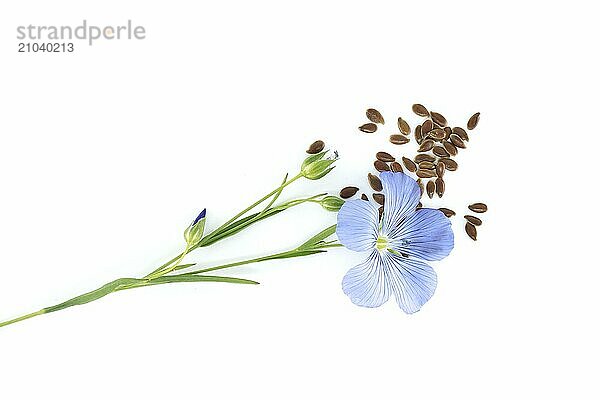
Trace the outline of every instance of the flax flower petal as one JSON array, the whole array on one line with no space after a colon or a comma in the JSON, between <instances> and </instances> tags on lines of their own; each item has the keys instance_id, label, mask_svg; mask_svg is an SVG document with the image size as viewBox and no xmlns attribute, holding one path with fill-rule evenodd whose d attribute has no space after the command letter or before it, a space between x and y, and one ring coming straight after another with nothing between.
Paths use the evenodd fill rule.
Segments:
<instances>
[{"instance_id":1,"label":"flax flower petal","mask_svg":"<svg viewBox=\"0 0 600 400\"><path fill-rule=\"evenodd\" d=\"M377 250L373 250L367 259L360 264L352 268L347 272L342 281L342 288L344 292L354 304L365 307L371 308L380 306L388 300L390 295L390 290L388 282L386 280L386 271L382 268L380 255Z\"/></svg>"},{"instance_id":2,"label":"flax flower petal","mask_svg":"<svg viewBox=\"0 0 600 400\"><path fill-rule=\"evenodd\" d=\"M419 311L424 304L431 298L435 291L437 284L437 276L434 270L427 264L421 261L411 258L406 258L387 252L381 253L381 263L386 274L386 282L390 290L394 295L399 306L406 313L411 314Z\"/></svg>"},{"instance_id":3,"label":"flax flower petal","mask_svg":"<svg viewBox=\"0 0 600 400\"><path fill-rule=\"evenodd\" d=\"M367 251L375 248L378 232L377 233L378 223L378 211L376 207L368 201L360 200L351 200L345 202L338 212L336 233L340 242L347 248L354 251Z\"/></svg>"},{"instance_id":4,"label":"flax flower petal","mask_svg":"<svg viewBox=\"0 0 600 400\"><path fill-rule=\"evenodd\" d=\"M454 245L454 237L450 221L441 211L434 209L425 209L420 209L409 215L404 219L398 228L393 230L388 236L390 243L390 247L397 251L419 259L430 261L436 261L444 258L449 255Z\"/></svg>"},{"instance_id":5,"label":"flax flower petal","mask_svg":"<svg viewBox=\"0 0 600 400\"><path fill-rule=\"evenodd\" d=\"M383 192L385 196L383 221L382 222L382 233L386 235L391 236L406 216L414 212L420 200L421 196L420 189L415 180L402 173L383 172L379 175L383 186Z\"/></svg>"}]
</instances>

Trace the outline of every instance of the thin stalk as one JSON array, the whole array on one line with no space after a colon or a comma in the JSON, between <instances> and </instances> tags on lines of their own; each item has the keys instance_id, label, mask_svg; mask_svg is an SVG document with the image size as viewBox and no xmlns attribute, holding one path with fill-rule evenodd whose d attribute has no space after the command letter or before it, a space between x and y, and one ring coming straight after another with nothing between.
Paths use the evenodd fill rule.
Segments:
<instances>
[{"instance_id":1,"label":"thin stalk","mask_svg":"<svg viewBox=\"0 0 600 400\"><path fill-rule=\"evenodd\" d=\"M240 278L206 275L202 273L271 260L299 257L325 252L327 248L342 246L334 241L323 241L334 232L335 224L320 232L299 247L291 250L212 267L175 275L158 276L151 279L145 278L140 279L134 278L120 278L110 282L94 290L85 293L53 306L47 307L37 311L0 323L0 327L12 324L40 315L50 313L74 306L81 305L98 300L105 296L118 291L162 284L182 282L220 282L244 284L258 284L258 282ZM180 255L165 265L171 264L172 270L189 266L194 264L179 265L183 257Z\"/></svg>"},{"instance_id":2,"label":"thin stalk","mask_svg":"<svg viewBox=\"0 0 600 400\"><path fill-rule=\"evenodd\" d=\"M169 267L170 265L178 260L180 260L182 256L184 253L183 252L181 253L159 267L150 273L143 277L143 279L146 279L153 274L154 274L160 271L165 268Z\"/></svg>"},{"instance_id":3,"label":"thin stalk","mask_svg":"<svg viewBox=\"0 0 600 400\"><path fill-rule=\"evenodd\" d=\"M34 317L45 313L45 309L43 309L38 311L18 317L7 321L1 322L0 323L0 327L1 327L15 323Z\"/></svg>"},{"instance_id":4,"label":"thin stalk","mask_svg":"<svg viewBox=\"0 0 600 400\"><path fill-rule=\"evenodd\" d=\"M160 270L150 274L143 278L146 279L151 280L154 278L156 278L169 273L176 269L178 265L179 265L190 250L190 244L188 243L178 259L171 265L163 270Z\"/></svg>"},{"instance_id":5,"label":"thin stalk","mask_svg":"<svg viewBox=\"0 0 600 400\"><path fill-rule=\"evenodd\" d=\"M152 277L161 276L165 274L160 272L170 268L174 262L181 262L184 256L188 253L200 247L207 243L216 236L222 233L239 218L257 206L271 197L274 196L274 197L267 207L239 228L240 230L249 225L263 218L270 207L279 196L285 187L289 185L293 182L302 177L302 173L300 173L288 181L286 176L280 186L237 214L236 215L209 234L202 238L201 242L176 256L164 264L154 270L145 276L144 279L148 279ZM177 269L176 265L173 270Z\"/></svg>"},{"instance_id":6,"label":"thin stalk","mask_svg":"<svg viewBox=\"0 0 600 400\"><path fill-rule=\"evenodd\" d=\"M295 250L292 251L282 252L260 257L249 259L231 263L225 264L218 266L192 271L184 273L177 275L194 275L217 270L239 266L244 265L266 261L281 258L287 258L286 256L292 254Z\"/></svg>"},{"instance_id":7,"label":"thin stalk","mask_svg":"<svg viewBox=\"0 0 600 400\"><path fill-rule=\"evenodd\" d=\"M240 212L209 234L204 238L209 238L220 233L223 230L233 223L239 218L257 206L282 190L298 179L302 177L302 173L300 173L281 185L277 188L252 204L248 207Z\"/></svg>"}]
</instances>

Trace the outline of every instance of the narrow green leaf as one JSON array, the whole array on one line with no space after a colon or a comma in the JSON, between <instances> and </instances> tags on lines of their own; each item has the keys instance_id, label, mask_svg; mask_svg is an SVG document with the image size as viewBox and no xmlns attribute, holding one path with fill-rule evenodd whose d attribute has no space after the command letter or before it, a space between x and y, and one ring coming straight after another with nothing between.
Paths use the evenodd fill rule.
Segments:
<instances>
[{"instance_id":1,"label":"narrow green leaf","mask_svg":"<svg viewBox=\"0 0 600 400\"><path fill-rule=\"evenodd\" d=\"M89 302L97 300L117 290L118 288L136 284L144 281L140 279L130 278L120 278L106 284L97 289L78 296L57 305L46 308L45 312L49 313L73 306L85 304Z\"/></svg>"},{"instance_id":2,"label":"narrow green leaf","mask_svg":"<svg viewBox=\"0 0 600 400\"><path fill-rule=\"evenodd\" d=\"M177 271L179 270L188 268L193 266L197 264L195 263L191 263L187 264L181 264L177 266L177 267L173 269L173 271Z\"/></svg>"},{"instance_id":3,"label":"narrow green leaf","mask_svg":"<svg viewBox=\"0 0 600 400\"><path fill-rule=\"evenodd\" d=\"M326 250L295 250L287 252L278 254L265 258L265 260L269 260L282 259L298 257L306 256L315 254L320 253L326 252Z\"/></svg>"},{"instance_id":4,"label":"narrow green leaf","mask_svg":"<svg viewBox=\"0 0 600 400\"><path fill-rule=\"evenodd\" d=\"M169 276L164 276L154 279L151 281L147 282L147 285L160 284L172 283L185 282L223 282L227 283L248 284L258 284L260 283L252 280L239 278L218 276L206 275L173 275Z\"/></svg>"},{"instance_id":5,"label":"narrow green leaf","mask_svg":"<svg viewBox=\"0 0 600 400\"><path fill-rule=\"evenodd\" d=\"M298 249L305 249L313 247L313 246L322 241L330 236L335 233L337 225L333 225L329 227L320 232L298 247Z\"/></svg>"}]
</instances>

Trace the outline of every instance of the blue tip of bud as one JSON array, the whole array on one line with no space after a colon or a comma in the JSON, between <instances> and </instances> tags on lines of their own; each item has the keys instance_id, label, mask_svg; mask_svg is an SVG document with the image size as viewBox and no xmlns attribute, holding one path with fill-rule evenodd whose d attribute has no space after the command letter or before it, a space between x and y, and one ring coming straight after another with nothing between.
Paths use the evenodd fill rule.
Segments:
<instances>
[{"instance_id":1,"label":"blue tip of bud","mask_svg":"<svg viewBox=\"0 0 600 400\"><path fill-rule=\"evenodd\" d=\"M193 226L197 224L201 219L205 218L206 214L206 209L207 208L203 209L193 222L192 225Z\"/></svg>"}]
</instances>

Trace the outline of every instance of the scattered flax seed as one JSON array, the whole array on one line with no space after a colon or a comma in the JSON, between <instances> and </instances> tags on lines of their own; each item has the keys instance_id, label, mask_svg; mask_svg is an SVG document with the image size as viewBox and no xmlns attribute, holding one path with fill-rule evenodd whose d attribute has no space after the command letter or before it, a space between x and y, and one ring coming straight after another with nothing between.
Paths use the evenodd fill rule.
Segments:
<instances>
[{"instance_id":1,"label":"scattered flax seed","mask_svg":"<svg viewBox=\"0 0 600 400\"><path fill-rule=\"evenodd\" d=\"M389 141L393 144L400 145L408 143L411 140L408 137L400 134L393 134L395 135L390 135Z\"/></svg>"},{"instance_id":2,"label":"scattered flax seed","mask_svg":"<svg viewBox=\"0 0 600 400\"><path fill-rule=\"evenodd\" d=\"M381 161L386 162L391 162L395 161L395 158L390 154L386 152L381 151L376 153L376 158Z\"/></svg>"},{"instance_id":3,"label":"scattered flax seed","mask_svg":"<svg viewBox=\"0 0 600 400\"><path fill-rule=\"evenodd\" d=\"M443 195L445 191L445 183L443 179L439 177L435 180L435 182L436 192L439 198L440 196L440 199Z\"/></svg>"},{"instance_id":4,"label":"scattered flax seed","mask_svg":"<svg viewBox=\"0 0 600 400\"><path fill-rule=\"evenodd\" d=\"M436 174L435 170L425 169L424 170L420 169L416 171L416 175L421 178L431 178L436 176Z\"/></svg>"},{"instance_id":5,"label":"scattered flax seed","mask_svg":"<svg viewBox=\"0 0 600 400\"><path fill-rule=\"evenodd\" d=\"M342 189L339 194L342 199L347 199L353 196L357 193L359 189L357 187L349 186Z\"/></svg>"},{"instance_id":6,"label":"scattered flax seed","mask_svg":"<svg viewBox=\"0 0 600 400\"><path fill-rule=\"evenodd\" d=\"M456 147L461 148L466 148L466 146L463 140L457 135L456 134L452 134L450 137L450 140Z\"/></svg>"},{"instance_id":7,"label":"scattered flax seed","mask_svg":"<svg viewBox=\"0 0 600 400\"><path fill-rule=\"evenodd\" d=\"M445 133L444 140L448 139L452 133L452 129L449 127L447 126L443 128Z\"/></svg>"},{"instance_id":8,"label":"scattered flax seed","mask_svg":"<svg viewBox=\"0 0 600 400\"><path fill-rule=\"evenodd\" d=\"M464 218L471 223L476 226L478 226L482 225L482 220L477 217L470 215L464 215Z\"/></svg>"},{"instance_id":9,"label":"scattered flax seed","mask_svg":"<svg viewBox=\"0 0 600 400\"><path fill-rule=\"evenodd\" d=\"M458 153L456 146L454 146L451 142L445 141L442 144L444 148L449 154L451 156L456 156Z\"/></svg>"},{"instance_id":10,"label":"scattered flax seed","mask_svg":"<svg viewBox=\"0 0 600 400\"><path fill-rule=\"evenodd\" d=\"M409 135L411 131L409 124L403 119L400 117L398 117L398 127L402 134L403 133L405 135Z\"/></svg>"},{"instance_id":11,"label":"scattered flax seed","mask_svg":"<svg viewBox=\"0 0 600 400\"><path fill-rule=\"evenodd\" d=\"M419 186L421 195L422 196L425 190L425 188L422 182L422 179L420 178L418 178L416 182Z\"/></svg>"},{"instance_id":12,"label":"scattered flax seed","mask_svg":"<svg viewBox=\"0 0 600 400\"><path fill-rule=\"evenodd\" d=\"M368 180L370 185L372 189L379 192L382 191L382 184L379 178L376 176L370 173L368 175Z\"/></svg>"},{"instance_id":13,"label":"scattered flax seed","mask_svg":"<svg viewBox=\"0 0 600 400\"><path fill-rule=\"evenodd\" d=\"M443 129L439 128L434 128L436 129L431 130L428 134L429 137L436 141L440 141L445 139L446 133Z\"/></svg>"},{"instance_id":14,"label":"scattered flax seed","mask_svg":"<svg viewBox=\"0 0 600 400\"><path fill-rule=\"evenodd\" d=\"M472 223L468 222L467 222L465 226L465 229L467 234L472 240L476 241L477 239L477 230L475 226Z\"/></svg>"},{"instance_id":15,"label":"scattered flax seed","mask_svg":"<svg viewBox=\"0 0 600 400\"><path fill-rule=\"evenodd\" d=\"M415 163L411 160L405 157L402 157L402 161L407 170L411 172L415 172L417 169L417 167Z\"/></svg>"},{"instance_id":16,"label":"scattered flax seed","mask_svg":"<svg viewBox=\"0 0 600 400\"><path fill-rule=\"evenodd\" d=\"M379 193L374 193L372 196L376 203L381 204L379 205L384 205L385 200L385 196L383 194Z\"/></svg>"},{"instance_id":17,"label":"scattered flax seed","mask_svg":"<svg viewBox=\"0 0 600 400\"><path fill-rule=\"evenodd\" d=\"M472 211L478 213L485 213L488 209L487 205L483 203L474 203L468 206L468 208Z\"/></svg>"},{"instance_id":18,"label":"scattered flax seed","mask_svg":"<svg viewBox=\"0 0 600 400\"><path fill-rule=\"evenodd\" d=\"M463 128L459 127L454 127L451 132L457 135L464 141L469 141L469 137L467 133Z\"/></svg>"},{"instance_id":19,"label":"scattered flax seed","mask_svg":"<svg viewBox=\"0 0 600 400\"><path fill-rule=\"evenodd\" d=\"M403 170L401 164L395 161L391 163L390 167L392 172L403 172Z\"/></svg>"},{"instance_id":20,"label":"scattered flax seed","mask_svg":"<svg viewBox=\"0 0 600 400\"><path fill-rule=\"evenodd\" d=\"M306 153L311 154L315 154L320 153L324 148L325 144L322 140L318 140L314 142L313 142L306 151Z\"/></svg>"},{"instance_id":21,"label":"scattered flax seed","mask_svg":"<svg viewBox=\"0 0 600 400\"><path fill-rule=\"evenodd\" d=\"M363 132L368 133L372 133L376 132L377 128L377 125L373 123L367 123L357 128Z\"/></svg>"},{"instance_id":22,"label":"scattered flax seed","mask_svg":"<svg viewBox=\"0 0 600 400\"><path fill-rule=\"evenodd\" d=\"M380 206L378 210L379 214L379 220L381 220L384 212L384 206Z\"/></svg>"},{"instance_id":23,"label":"scattered flax seed","mask_svg":"<svg viewBox=\"0 0 600 400\"><path fill-rule=\"evenodd\" d=\"M467 129L469 130L473 130L477 125L479 121L480 113L478 112L472 115L468 121L467 125Z\"/></svg>"},{"instance_id":24,"label":"scattered flax seed","mask_svg":"<svg viewBox=\"0 0 600 400\"><path fill-rule=\"evenodd\" d=\"M367 201L369 200L366 194L362 193L361 195L361 199Z\"/></svg>"},{"instance_id":25,"label":"scattered flax seed","mask_svg":"<svg viewBox=\"0 0 600 400\"><path fill-rule=\"evenodd\" d=\"M379 160L385 162L389 162L396 161L396 160L393 155L384 151L380 151L374 156Z\"/></svg>"},{"instance_id":26,"label":"scattered flax seed","mask_svg":"<svg viewBox=\"0 0 600 400\"><path fill-rule=\"evenodd\" d=\"M445 170L445 165L443 162L439 161L436 166L436 172L438 177L442 178L444 174Z\"/></svg>"},{"instance_id":27,"label":"scattered flax seed","mask_svg":"<svg viewBox=\"0 0 600 400\"><path fill-rule=\"evenodd\" d=\"M366 115L369 120L374 123L383 124L384 124L384 119L380 112L375 109L371 108L370 108L366 110Z\"/></svg>"},{"instance_id":28,"label":"scattered flax seed","mask_svg":"<svg viewBox=\"0 0 600 400\"><path fill-rule=\"evenodd\" d=\"M457 214L452 210L447 208L442 208L444 207L438 209L445 215L445 216L449 218Z\"/></svg>"},{"instance_id":29,"label":"scattered flax seed","mask_svg":"<svg viewBox=\"0 0 600 400\"><path fill-rule=\"evenodd\" d=\"M422 142L417 151L420 152L426 152L430 150L434 147L434 141L430 139L427 139Z\"/></svg>"},{"instance_id":30,"label":"scattered flax seed","mask_svg":"<svg viewBox=\"0 0 600 400\"><path fill-rule=\"evenodd\" d=\"M447 122L446 118L441 114L436 112L432 112L430 113L431 117L435 123L442 127L446 126Z\"/></svg>"},{"instance_id":31,"label":"scattered flax seed","mask_svg":"<svg viewBox=\"0 0 600 400\"><path fill-rule=\"evenodd\" d=\"M426 191L429 198L432 199L435 191L435 184L433 180L429 180L426 185Z\"/></svg>"},{"instance_id":32,"label":"scattered flax seed","mask_svg":"<svg viewBox=\"0 0 600 400\"><path fill-rule=\"evenodd\" d=\"M423 153L421 154L417 154L414 158L414 162L418 164L419 163L423 161L426 161L433 162L437 159L435 157L429 154Z\"/></svg>"},{"instance_id":33,"label":"scattered flax seed","mask_svg":"<svg viewBox=\"0 0 600 400\"><path fill-rule=\"evenodd\" d=\"M421 144L423 140L422 130L422 126L421 125L417 125L415 128L414 135L415 139L418 144Z\"/></svg>"},{"instance_id":34,"label":"scattered flax seed","mask_svg":"<svg viewBox=\"0 0 600 400\"><path fill-rule=\"evenodd\" d=\"M436 167L436 166L433 162L427 161L423 161L417 165L421 169L435 169Z\"/></svg>"},{"instance_id":35,"label":"scattered flax seed","mask_svg":"<svg viewBox=\"0 0 600 400\"><path fill-rule=\"evenodd\" d=\"M421 129L421 131L424 138L433 128L433 124L431 120L427 120L422 124Z\"/></svg>"},{"instance_id":36,"label":"scattered flax seed","mask_svg":"<svg viewBox=\"0 0 600 400\"><path fill-rule=\"evenodd\" d=\"M377 160L375 161L374 162L374 167L377 171L382 172L386 171L390 171L390 168L388 164L382 161L378 160Z\"/></svg>"},{"instance_id":37,"label":"scattered flax seed","mask_svg":"<svg viewBox=\"0 0 600 400\"><path fill-rule=\"evenodd\" d=\"M413 104L412 109L413 112L417 115L423 117L427 117L429 116L429 112L426 107L420 104Z\"/></svg>"},{"instance_id":38,"label":"scattered flax seed","mask_svg":"<svg viewBox=\"0 0 600 400\"><path fill-rule=\"evenodd\" d=\"M438 145L438 146L433 147L433 150L432 150L435 155L439 157L449 157L450 155L448 151L443 147Z\"/></svg>"},{"instance_id":39,"label":"scattered flax seed","mask_svg":"<svg viewBox=\"0 0 600 400\"><path fill-rule=\"evenodd\" d=\"M441 158L440 161L444 163L445 167L446 170L453 171L457 170L458 166L458 164L453 159L449 158Z\"/></svg>"}]
</instances>

